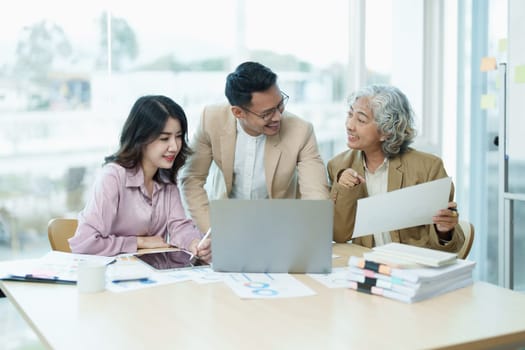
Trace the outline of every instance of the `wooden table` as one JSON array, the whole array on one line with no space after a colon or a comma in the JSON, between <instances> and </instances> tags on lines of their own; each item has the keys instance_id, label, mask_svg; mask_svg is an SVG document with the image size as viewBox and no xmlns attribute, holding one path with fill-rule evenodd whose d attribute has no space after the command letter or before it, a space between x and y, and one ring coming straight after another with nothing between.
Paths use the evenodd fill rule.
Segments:
<instances>
[{"instance_id":1,"label":"wooden table","mask_svg":"<svg viewBox=\"0 0 525 350\"><path fill-rule=\"evenodd\" d=\"M270 300L241 300L223 283L199 285L193 282L184 282L122 293L78 294L76 286L0 281L0 287L45 344L52 349L232 349L240 348L267 349L409 349L435 348L462 349L483 349L512 344L525 344L525 295L489 284L479 282L466 288L414 304L407 304L346 289L328 289L306 275L294 275L301 281L313 289L318 295L298 298ZM348 244L335 244L333 253L342 256L334 260L334 266L346 266L348 255L361 255L365 248Z\"/></svg>"}]
</instances>

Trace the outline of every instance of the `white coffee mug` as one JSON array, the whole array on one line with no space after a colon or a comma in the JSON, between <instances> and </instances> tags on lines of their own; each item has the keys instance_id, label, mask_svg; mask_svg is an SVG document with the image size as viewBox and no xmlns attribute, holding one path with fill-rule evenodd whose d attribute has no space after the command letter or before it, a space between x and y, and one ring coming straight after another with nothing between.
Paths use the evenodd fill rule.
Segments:
<instances>
[{"instance_id":1,"label":"white coffee mug","mask_svg":"<svg viewBox=\"0 0 525 350\"><path fill-rule=\"evenodd\" d=\"M78 289L80 293L93 293L100 292L105 290L106 274L106 264L98 262L88 261L80 261L78 269L78 279L77 283Z\"/></svg>"}]
</instances>

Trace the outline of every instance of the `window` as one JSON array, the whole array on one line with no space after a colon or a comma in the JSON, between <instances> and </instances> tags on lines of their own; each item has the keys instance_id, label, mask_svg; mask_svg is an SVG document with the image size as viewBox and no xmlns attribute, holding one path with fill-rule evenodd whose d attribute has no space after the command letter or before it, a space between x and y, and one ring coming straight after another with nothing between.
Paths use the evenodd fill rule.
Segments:
<instances>
[{"instance_id":1,"label":"window","mask_svg":"<svg viewBox=\"0 0 525 350\"><path fill-rule=\"evenodd\" d=\"M0 117L2 125L0 138L0 258L20 257L25 252L32 256L49 249L46 233L47 221L52 217L78 211L82 207L85 182L89 178L91 169L87 165L99 163L102 155L110 148L106 141L114 139L111 123L105 123L104 115L94 112L92 101L93 88L91 78L96 71L95 64L99 52L100 32L99 19L104 10L95 4L72 4L52 2L32 2L30 12L25 2L17 3L0 14L0 42L2 54L0 61L0 94L4 96L0 103Z\"/></svg>"},{"instance_id":2,"label":"window","mask_svg":"<svg viewBox=\"0 0 525 350\"><path fill-rule=\"evenodd\" d=\"M325 160L344 149L345 98L348 93L346 76L348 51L349 13L347 1L331 0L320 3L228 0L220 2L205 0L189 3L170 3L154 0L144 3L92 1L79 4L54 0L43 3L32 3L30 12L25 3L15 3L0 15L0 109L2 124L0 131L0 259L40 255L49 249L46 232L49 218L62 216L75 217L82 208L105 156L115 151L123 121L136 98L145 94L165 94L182 104L189 118L190 137L203 105L223 101L225 75L243 60L256 60L268 65L278 74L281 88L291 95L287 109L313 122Z\"/></svg>"}]
</instances>

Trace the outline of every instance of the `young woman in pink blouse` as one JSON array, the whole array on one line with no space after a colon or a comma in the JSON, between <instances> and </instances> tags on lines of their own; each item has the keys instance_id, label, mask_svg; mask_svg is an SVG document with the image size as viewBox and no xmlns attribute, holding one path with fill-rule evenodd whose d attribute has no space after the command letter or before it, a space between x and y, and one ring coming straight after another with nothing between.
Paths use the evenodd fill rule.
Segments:
<instances>
[{"instance_id":1,"label":"young woman in pink blouse","mask_svg":"<svg viewBox=\"0 0 525 350\"><path fill-rule=\"evenodd\" d=\"M199 246L199 242L203 235L186 216L177 185L177 174L191 151L187 143L187 120L183 109L170 98L163 96L145 96L138 99L133 106L121 132L120 146L117 152L105 158L105 164L95 184L92 196L79 216L78 228L74 236L68 241L74 253L93 254L111 256L122 253L132 253L141 248L160 248L174 246L188 250L207 262L211 260L211 240L206 238Z\"/></svg>"}]
</instances>

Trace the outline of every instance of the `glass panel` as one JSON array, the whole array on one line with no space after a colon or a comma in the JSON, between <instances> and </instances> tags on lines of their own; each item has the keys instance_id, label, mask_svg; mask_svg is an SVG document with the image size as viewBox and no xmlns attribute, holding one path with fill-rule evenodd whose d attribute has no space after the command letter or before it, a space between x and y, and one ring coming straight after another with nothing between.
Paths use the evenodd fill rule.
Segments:
<instances>
[{"instance_id":1,"label":"glass panel","mask_svg":"<svg viewBox=\"0 0 525 350\"><path fill-rule=\"evenodd\" d=\"M270 0L266 1L245 1L245 32L243 33L245 53L248 59L258 61L271 67L279 76L279 82L281 89L291 96L287 106L288 110L311 122L314 126L322 157L326 162L334 155L346 149L345 130L346 107L344 102L349 92L346 78L350 23L348 1L329 0L322 2L307 2ZM269 25L271 23L282 25Z\"/></svg>"},{"instance_id":2,"label":"glass panel","mask_svg":"<svg viewBox=\"0 0 525 350\"><path fill-rule=\"evenodd\" d=\"M522 15L525 10L525 2L512 0L509 2L509 19L508 68L507 95L508 147L507 151L508 161L508 191L523 198L525 194L525 141L523 137L523 131L525 127L524 111L525 107L525 79L520 71L524 69L525 55L525 46L521 36L525 28ZM514 258L512 265L514 269L514 289L525 290L525 276L523 252L524 245L525 201L515 201L510 224L514 231L514 235L512 243Z\"/></svg>"},{"instance_id":3,"label":"glass panel","mask_svg":"<svg viewBox=\"0 0 525 350\"><path fill-rule=\"evenodd\" d=\"M402 90L407 96L414 110L416 118L416 128L421 132L423 121L422 117L423 49L423 13L424 3L416 0L366 0L366 35L365 39L366 51L366 67L367 71L366 84L393 84ZM416 138L416 143L420 140Z\"/></svg>"},{"instance_id":4,"label":"glass panel","mask_svg":"<svg viewBox=\"0 0 525 350\"><path fill-rule=\"evenodd\" d=\"M522 253L525 251L525 201L514 201L513 216L513 221L512 225L514 236L513 246L514 252L514 259L513 263L514 271L514 290L525 291L525 254Z\"/></svg>"},{"instance_id":5,"label":"glass panel","mask_svg":"<svg viewBox=\"0 0 525 350\"><path fill-rule=\"evenodd\" d=\"M525 120L524 116L525 104L524 98L525 94L525 78L519 74L520 69L523 71L525 59L525 46L520 37L525 29L525 25L523 19L520 15L525 9L525 5L520 1L512 0L509 4L510 17L509 28L509 34L510 38L508 48L508 71L507 75L508 97L507 111L508 131L508 164L509 168L508 181L508 192L525 195L525 139L522 134L525 129Z\"/></svg>"},{"instance_id":6,"label":"glass panel","mask_svg":"<svg viewBox=\"0 0 525 350\"><path fill-rule=\"evenodd\" d=\"M366 37L365 41L366 49L366 61L367 75L366 80L367 84L377 83L386 84L390 83L392 72L392 44L393 40L392 5L393 1L389 0L366 0Z\"/></svg>"},{"instance_id":7,"label":"glass panel","mask_svg":"<svg viewBox=\"0 0 525 350\"><path fill-rule=\"evenodd\" d=\"M62 2L33 2L29 12L26 3L13 3L9 10L0 12L0 107L2 127L0 131L0 259L19 257L25 254L34 256L49 249L46 232L48 220L52 217L77 212L83 205L84 182L89 177L88 162L100 162L100 156L106 152L107 145L104 140L111 134L111 124L105 125L103 116L92 112L93 88L91 78L96 61L100 37L97 19L103 12L103 8L93 3L69 4Z\"/></svg>"},{"instance_id":8,"label":"glass panel","mask_svg":"<svg viewBox=\"0 0 525 350\"><path fill-rule=\"evenodd\" d=\"M480 272L484 280L493 283L498 283L498 245L493 243L498 241L498 215L499 179L500 173L498 168L499 157L497 143L495 139L499 132L499 124L502 107L498 98L503 87L497 70L491 70L480 74L486 79L486 90L482 92L480 103L481 112L486 121L485 127L486 135L484 151L486 155L486 175L482 177L486 179L487 193L485 202L487 207L482 210L485 215L484 227L480 227L481 238L486 240L481 243L486 253L486 260L480 264L485 269ZM505 62L507 52L500 44L502 40L506 40L506 30L507 22L506 17L507 7L505 2L491 0L488 4L488 41L486 57L495 57L498 63Z\"/></svg>"},{"instance_id":9,"label":"glass panel","mask_svg":"<svg viewBox=\"0 0 525 350\"><path fill-rule=\"evenodd\" d=\"M489 58L496 59L497 63L506 62L507 53L502 41L506 40L507 12L506 2L490 0L486 2L473 2L466 10L472 18L472 32L465 35L472 36L473 53L470 53L471 65L472 79L469 79L472 85L465 84L471 91L471 116L470 127L465 123L466 130L470 131L471 162L471 166L466 170L460 168L461 173L465 174L470 171L469 187L473 189L469 194L470 218L476 226L476 237L471 257L478 262L476 269L476 278L493 283L498 283L498 253L499 230L498 226L499 170L499 156L496 138L499 132L499 124L502 108L499 96L503 87L499 73L494 66L487 71L480 71L481 60Z\"/></svg>"}]
</instances>

